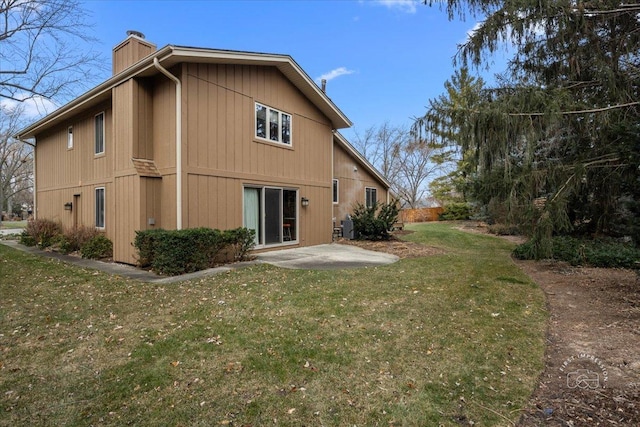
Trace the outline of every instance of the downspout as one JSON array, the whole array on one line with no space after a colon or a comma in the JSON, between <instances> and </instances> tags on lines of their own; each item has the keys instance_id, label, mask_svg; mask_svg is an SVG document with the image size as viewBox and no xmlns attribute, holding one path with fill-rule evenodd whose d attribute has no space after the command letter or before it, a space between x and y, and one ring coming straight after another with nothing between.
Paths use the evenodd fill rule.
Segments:
<instances>
[{"instance_id":1,"label":"downspout","mask_svg":"<svg viewBox=\"0 0 640 427\"><path fill-rule=\"evenodd\" d=\"M331 143L331 188L331 197L332 201L331 206L332 228L332 236L331 240L333 243L333 230L335 229L338 219L335 215L336 210L335 206L333 202L333 181L335 178L335 159L334 155L335 151L335 138L336 130L332 128ZM338 193L338 201L340 199Z\"/></svg>"},{"instance_id":2,"label":"downspout","mask_svg":"<svg viewBox=\"0 0 640 427\"><path fill-rule=\"evenodd\" d=\"M18 135L18 141L31 146L33 149L33 209L32 216L33 214L33 219L37 219L37 179L36 168L37 164L36 161L37 157L36 154L36 145L25 140L22 140Z\"/></svg>"},{"instance_id":3,"label":"downspout","mask_svg":"<svg viewBox=\"0 0 640 427\"><path fill-rule=\"evenodd\" d=\"M165 68L161 66L157 58L154 58L154 67L176 84L176 105L175 109L176 113L176 139L175 143L176 147L176 230L182 230L182 154L181 121L182 117L181 106L181 97L182 87L181 82L177 77L172 74Z\"/></svg>"}]
</instances>

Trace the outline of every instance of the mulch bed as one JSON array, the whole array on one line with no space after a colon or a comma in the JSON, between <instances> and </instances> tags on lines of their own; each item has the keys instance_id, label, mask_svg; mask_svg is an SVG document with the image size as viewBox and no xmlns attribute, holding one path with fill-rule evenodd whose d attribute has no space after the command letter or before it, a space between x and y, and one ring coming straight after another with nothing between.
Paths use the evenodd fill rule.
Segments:
<instances>
[{"instance_id":1,"label":"mulch bed","mask_svg":"<svg viewBox=\"0 0 640 427\"><path fill-rule=\"evenodd\" d=\"M389 253L397 256L402 259L411 258L416 258L437 255L445 253L445 251L439 248L427 246L412 242L402 241L395 236L413 233L413 231L401 230L399 231L394 231L389 240L381 241L350 240L342 238L337 239L336 243L351 245L374 251Z\"/></svg>"}]
</instances>

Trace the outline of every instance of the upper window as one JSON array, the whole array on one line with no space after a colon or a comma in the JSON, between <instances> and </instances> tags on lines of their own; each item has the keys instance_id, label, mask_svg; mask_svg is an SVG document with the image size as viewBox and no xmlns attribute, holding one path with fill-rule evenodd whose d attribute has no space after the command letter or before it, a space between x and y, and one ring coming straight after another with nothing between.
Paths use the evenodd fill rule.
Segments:
<instances>
[{"instance_id":1,"label":"upper window","mask_svg":"<svg viewBox=\"0 0 640 427\"><path fill-rule=\"evenodd\" d=\"M336 204L339 202L338 193L339 195L339 182L337 179L333 179L333 203Z\"/></svg>"},{"instance_id":2,"label":"upper window","mask_svg":"<svg viewBox=\"0 0 640 427\"><path fill-rule=\"evenodd\" d=\"M374 206L377 202L377 190L376 188L366 187L365 190L365 197L366 207L369 208Z\"/></svg>"},{"instance_id":3,"label":"upper window","mask_svg":"<svg viewBox=\"0 0 640 427\"><path fill-rule=\"evenodd\" d=\"M105 187L99 187L95 189L95 226L101 229L105 227Z\"/></svg>"},{"instance_id":4,"label":"upper window","mask_svg":"<svg viewBox=\"0 0 640 427\"><path fill-rule=\"evenodd\" d=\"M100 154L104 153L105 149L105 142L104 111L95 116L95 154Z\"/></svg>"},{"instance_id":5,"label":"upper window","mask_svg":"<svg viewBox=\"0 0 640 427\"><path fill-rule=\"evenodd\" d=\"M257 138L265 139L271 141L287 145L291 145L291 128L292 124L291 115L261 104L256 103L256 119L255 134Z\"/></svg>"},{"instance_id":6,"label":"upper window","mask_svg":"<svg viewBox=\"0 0 640 427\"><path fill-rule=\"evenodd\" d=\"M67 147L68 149L72 149L73 147L73 127L68 127L68 136Z\"/></svg>"}]
</instances>

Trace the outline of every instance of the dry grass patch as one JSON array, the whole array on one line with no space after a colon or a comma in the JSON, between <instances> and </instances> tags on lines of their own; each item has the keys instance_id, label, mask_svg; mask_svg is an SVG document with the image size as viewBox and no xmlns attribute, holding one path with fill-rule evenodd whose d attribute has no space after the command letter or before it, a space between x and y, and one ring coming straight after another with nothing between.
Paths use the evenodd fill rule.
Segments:
<instances>
[{"instance_id":1,"label":"dry grass patch","mask_svg":"<svg viewBox=\"0 0 640 427\"><path fill-rule=\"evenodd\" d=\"M542 365L545 314L542 294L513 264L508 255L511 245L491 237L467 235L443 226L420 229L410 236L446 250L444 255L403 260L390 266L354 270L328 271L287 270L261 265L205 279L161 286L135 282L32 257L0 246L0 411L0 425L268 425L461 425L507 425L517 419L534 386Z\"/></svg>"}]
</instances>

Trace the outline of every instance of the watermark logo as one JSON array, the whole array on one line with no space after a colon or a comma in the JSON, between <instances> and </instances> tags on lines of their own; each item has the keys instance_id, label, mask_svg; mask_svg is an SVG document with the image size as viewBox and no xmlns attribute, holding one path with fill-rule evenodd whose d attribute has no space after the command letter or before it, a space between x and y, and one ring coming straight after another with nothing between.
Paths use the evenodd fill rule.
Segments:
<instances>
[{"instance_id":1,"label":"watermark logo","mask_svg":"<svg viewBox=\"0 0 640 427\"><path fill-rule=\"evenodd\" d=\"M578 388L581 389L592 389L605 388L608 380L608 374L607 369L600 359L589 354L583 353L576 356L572 356L564 361L559 370L566 375L566 382L568 387L572 389Z\"/></svg>"},{"instance_id":2,"label":"watermark logo","mask_svg":"<svg viewBox=\"0 0 640 427\"><path fill-rule=\"evenodd\" d=\"M595 389L600 387L600 375L596 372L586 369L578 369L578 370L567 373L567 386L570 388L576 388L576 387L584 389L588 388Z\"/></svg>"}]
</instances>

